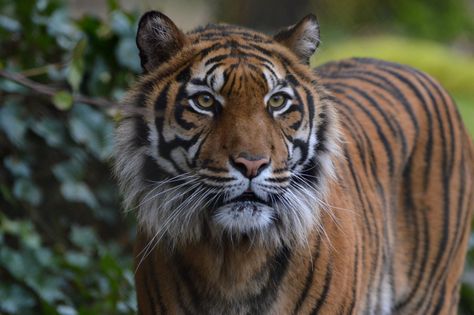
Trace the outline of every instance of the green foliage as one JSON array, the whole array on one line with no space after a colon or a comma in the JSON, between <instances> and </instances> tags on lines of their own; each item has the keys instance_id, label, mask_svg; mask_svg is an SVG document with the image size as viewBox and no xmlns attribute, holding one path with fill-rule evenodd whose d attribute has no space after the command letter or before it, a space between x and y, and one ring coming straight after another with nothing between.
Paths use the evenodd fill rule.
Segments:
<instances>
[{"instance_id":1,"label":"green foliage","mask_svg":"<svg viewBox=\"0 0 474 315\"><path fill-rule=\"evenodd\" d=\"M384 1L370 0L339 0L336 6L332 0L311 1L311 8L321 19L321 23L326 30L325 34L334 33L345 36L359 33L374 34L389 30L403 36L415 38L423 38L441 41L452 41L462 37L471 41L474 40L474 20L472 16L472 4L467 0L448 1L442 0L388 0ZM323 33L323 40L329 38Z\"/></svg>"},{"instance_id":2,"label":"green foliage","mask_svg":"<svg viewBox=\"0 0 474 315\"><path fill-rule=\"evenodd\" d=\"M110 110L73 101L78 94L115 100L120 98L139 70L138 53L133 43L137 15L113 10L107 20L87 16L75 21L71 19L62 3L54 0L32 1L0 2L0 43L0 67L5 70L22 74L59 91L50 97L43 93L36 94L24 87L5 79L0 79L0 272L0 314L48 314L61 315L84 314L135 314L136 306L133 284L132 258L133 226L121 215L117 190L110 174L110 159L114 124Z\"/></svg>"},{"instance_id":3,"label":"green foliage","mask_svg":"<svg viewBox=\"0 0 474 315\"><path fill-rule=\"evenodd\" d=\"M67 237L70 243L67 249L60 246L48 246L42 241L42 237L30 221L24 220L11 220L1 214L0 219L0 228L2 232L0 240L0 247L1 275L5 277L7 281L0 282L0 291L2 298L0 305L0 311L10 314L53 314L57 315L82 314L133 314L136 308L133 291L133 274L129 267L131 262L123 256L117 246L106 244L97 236L92 228L72 226Z\"/></svg>"}]
</instances>

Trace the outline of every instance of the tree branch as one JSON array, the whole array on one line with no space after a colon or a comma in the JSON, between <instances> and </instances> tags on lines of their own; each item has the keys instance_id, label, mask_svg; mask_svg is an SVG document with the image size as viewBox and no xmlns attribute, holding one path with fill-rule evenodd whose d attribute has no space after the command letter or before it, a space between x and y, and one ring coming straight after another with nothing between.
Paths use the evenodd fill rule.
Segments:
<instances>
[{"instance_id":1,"label":"tree branch","mask_svg":"<svg viewBox=\"0 0 474 315\"><path fill-rule=\"evenodd\" d=\"M36 82L30 79L25 76L18 73L8 72L0 69L0 76L8 80L15 82L32 90L38 93L50 96L53 96L62 90L53 88L47 85ZM102 98L92 98L78 94L73 94L73 102L79 102L99 107L107 108L118 107L118 104L114 103Z\"/></svg>"}]
</instances>

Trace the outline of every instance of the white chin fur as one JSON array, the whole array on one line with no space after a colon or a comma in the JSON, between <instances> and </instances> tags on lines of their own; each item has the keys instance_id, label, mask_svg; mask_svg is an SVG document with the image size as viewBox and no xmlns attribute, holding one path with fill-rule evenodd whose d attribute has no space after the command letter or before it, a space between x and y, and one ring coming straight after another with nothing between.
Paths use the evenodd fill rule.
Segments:
<instances>
[{"instance_id":1,"label":"white chin fur","mask_svg":"<svg viewBox=\"0 0 474 315\"><path fill-rule=\"evenodd\" d=\"M220 207L216 210L213 216L213 221L225 231L231 234L237 234L246 233L254 231L262 231L272 224L275 210L268 206L261 203L249 201L243 201L241 202L233 202Z\"/></svg>"}]
</instances>

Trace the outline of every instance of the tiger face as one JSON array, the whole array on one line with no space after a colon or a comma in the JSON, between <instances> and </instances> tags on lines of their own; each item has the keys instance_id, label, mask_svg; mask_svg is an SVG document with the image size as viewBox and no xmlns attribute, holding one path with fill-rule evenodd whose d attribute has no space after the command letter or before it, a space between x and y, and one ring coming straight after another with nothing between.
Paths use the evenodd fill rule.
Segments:
<instances>
[{"instance_id":1,"label":"tiger face","mask_svg":"<svg viewBox=\"0 0 474 315\"><path fill-rule=\"evenodd\" d=\"M207 25L184 35L169 18L158 12L148 12L140 21L137 39L144 75L125 100L124 118L118 128L116 139L116 172L128 207L137 207L140 226L146 230L155 242L166 240L172 244L185 243L206 239L218 243L228 240L235 242L247 240L266 246L276 246L305 241L308 232L318 225L318 213L324 206L323 198L327 179L332 173L332 158L337 152L337 128L334 110L328 103L324 89L318 86L318 79L308 67L309 57L314 53L319 41L318 23L312 15L271 37L242 28L228 25ZM143 110L140 114L130 108Z\"/></svg>"}]
</instances>

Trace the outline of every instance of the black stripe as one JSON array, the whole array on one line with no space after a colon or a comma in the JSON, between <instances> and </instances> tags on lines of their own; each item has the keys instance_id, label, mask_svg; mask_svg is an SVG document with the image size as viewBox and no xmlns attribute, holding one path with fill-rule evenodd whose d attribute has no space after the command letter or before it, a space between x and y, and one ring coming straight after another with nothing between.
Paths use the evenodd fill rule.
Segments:
<instances>
[{"instance_id":1,"label":"black stripe","mask_svg":"<svg viewBox=\"0 0 474 315\"><path fill-rule=\"evenodd\" d=\"M276 298L278 291L281 287L281 283L287 272L287 271L292 251L284 245L275 256L271 258L267 266L265 266L263 270L269 270L269 280L262 289L259 294L252 296L248 298L250 308L248 314L263 314L268 312L268 309L272 304Z\"/></svg>"},{"instance_id":2,"label":"black stripe","mask_svg":"<svg viewBox=\"0 0 474 315\"><path fill-rule=\"evenodd\" d=\"M432 166L433 148L433 137L434 133L433 126L432 110L427 107L427 103L420 91L407 77L400 73L393 71L387 69L388 72L396 77L407 86L416 96L419 100L427 119L427 130L428 136L424 154L425 167L424 172L424 181L423 186L425 191L427 190L429 175L428 175ZM425 83L418 79L417 82L422 85L422 86L427 93L430 99L434 108L436 106L436 102L430 90ZM405 67L399 70L408 70ZM415 78L415 76L411 76Z\"/></svg>"},{"instance_id":3,"label":"black stripe","mask_svg":"<svg viewBox=\"0 0 474 315\"><path fill-rule=\"evenodd\" d=\"M354 308L356 303L357 297L358 276L359 255L359 249L357 245L356 244L355 251L354 259L353 276L352 286L351 295L352 293L351 303L348 310L347 314L353 314L354 312Z\"/></svg>"},{"instance_id":4,"label":"black stripe","mask_svg":"<svg viewBox=\"0 0 474 315\"><path fill-rule=\"evenodd\" d=\"M153 157L146 155L144 159L144 162L142 170L144 179L147 183L148 184L155 183L163 179L164 175L163 171Z\"/></svg>"},{"instance_id":5,"label":"black stripe","mask_svg":"<svg viewBox=\"0 0 474 315\"><path fill-rule=\"evenodd\" d=\"M183 68L176 76L176 81L183 83L189 81L190 79L190 66Z\"/></svg>"},{"instance_id":6,"label":"black stripe","mask_svg":"<svg viewBox=\"0 0 474 315\"><path fill-rule=\"evenodd\" d=\"M361 141L360 142L361 138L355 138L356 142L359 148L365 144L368 151L369 163L370 169L372 173L372 176L368 176L368 178L372 178L375 182L376 187L374 189L379 195L383 205L387 208L387 204L385 195L385 191L380 181L380 177L377 164L378 158L376 157L372 142L372 136L367 134L367 129L361 129L361 133L362 137L365 141ZM355 113L350 105L338 100L334 100L334 102L342 107L341 110L344 109L350 113L346 117L350 121L356 118L357 122L353 124L352 123L353 127L349 129L350 134L352 134L352 130L355 130L355 126L363 126L364 124L358 121L356 117ZM365 175L369 175L367 171ZM359 147L358 143L362 144ZM345 91L339 91L343 93ZM349 99L354 100L350 98L350 96ZM359 127L356 128L359 129Z\"/></svg>"},{"instance_id":7,"label":"black stripe","mask_svg":"<svg viewBox=\"0 0 474 315\"><path fill-rule=\"evenodd\" d=\"M370 243L375 245L369 247L374 249L375 253L369 251L369 257L367 257L370 262L370 266L367 266L369 274L368 286L365 298L366 305L372 305L372 288L374 284L374 278L378 270L378 264L380 252L380 243L378 227L375 221L372 223L366 211L362 211L365 224L363 225L368 232L367 234L363 234L364 239L370 236ZM346 145L343 148L346 160L355 189L356 188L358 199L361 205L360 209L368 209L370 213L370 218L374 218L374 209L372 208L373 204L368 200L366 195L362 191L360 180L352 163L352 159L348 153ZM362 240L362 244L366 244L366 240ZM365 245L364 245L364 253L368 253L365 249ZM376 231L371 231L373 227Z\"/></svg>"},{"instance_id":8,"label":"black stripe","mask_svg":"<svg viewBox=\"0 0 474 315\"><path fill-rule=\"evenodd\" d=\"M143 117L139 116L134 116L133 118L132 116L135 132L135 136L133 140L133 144L135 148L139 148L143 146L147 146L150 144L149 139L149 129Z\"/></svg>"},{"instance_id":9,"label":"black stripe","mask_svg":"<svg viewBox=\"0 0 474 315\"><path fill-rule=\"evenodd\" d=\"M148 265L151 270L151 278L154 282L153 286L155 290L155 294L159 308L160 312L161 313L158 314L163 315L167 314L167 310L165 305L161 294L160 289L158 277L156 273L156 260L155 262L156 257L154 253L152 253L150 259L151 260L149 265ZM147 291L149 292L153 292L153 290L151 291ZM156 305L154 309L155 311L156 309ZM147 279L149 279L148 276ZM146 289L149 290L149 288Z\"/></svg>"},{"instance_id":10,"label":"black stripe","mask_svg":"<svg viewBox=\"0 0 474 315\"><path fill-rule=\"evenodd\" d=\"M318 234L314 249L314 253L312 255L313 259L309 261L308 268L305 279L305 283L302 291L301 292L293 310L292 314L297 315L302 305L308 294L311 287L314 283L314 274L316 267L315 267L318 262L321 252L321 235Z\"/></svg>"},{"instance_id":11,"label":"black stripe","mask_svg":"<svg viewBox=\"0 0 474 315\"><path fill-rule=\"evenodd\" d=\"M341 83L329 83L328 87L340 93L344 93L347 98L361 110L365 113L374 126L379 137L383 145L386 156L388 163L389 173L391 177L393 176L395 167L393 150L387 137L383 131L381 125L370 110L355 98L349 92L342 91L337 88L347 89L353 91L364 98L377 109L377 107L380 114L381 111L374 100L364 92L357 88L353 86ZM385 122L387 125L388 123L386 120ZM385 121L384 113L383 116Z\"/></svg>"},{"instance_id":12,"label":"black stripe","mask_svg":"<svg viewBox=\"0 0 474 315\"><path fill-rule=\"evenodd\" d=\"M323 289L312 310L310 314L312 315L316 315L324 304L325 303L329 293L331 284L332 276L332 264L330 260L327 265L326 271L326 275L324 281Z\"/></svg>"},{"instance_id":13,"label":"black stripe","mask_svg":"<svg viewBox=\"0 0 474 315\"><path fill-rule=\"evenodd\" d=\"M144 302L148 301L150 306L149 306L154 315L155 311L156 313L157 307L154 295L152 293L153 291L150 286L149 281L151 281L151 278L149 277L144 277L145 288L145 292L146 296L144 298L140 299Z\"/></svg>"},{"instance_id":14,"label":"black stripe","mask_svg":"<svg viewBox=\"0 0 474 315\"><path fill-rule=\"evenodd\" d=\"M280 183L285 182L290 180L290 177L273 177L271 178L264 179L266 180L264 181L276 183Z\"/></svg>"},{"instance_id":15,"label":"black stripe","mask_svg":"<svg viewBox=\"0 0 474 315\"><path fill-rule=\"evenodd\" d=\"M185 260L177 254L174 263L177 268L178 273L177 275L182 281L182 283L189 295L191 305L188 303L186 303L186 308L191 306L194 311L190 314L206 314L205 309L203 309L202 297L196 284L200 282L199 278L188 265L185 264ZM184 307L184 305L181 306Z\"/></svg>"}]
</instances>

